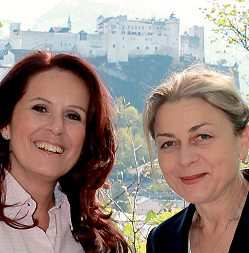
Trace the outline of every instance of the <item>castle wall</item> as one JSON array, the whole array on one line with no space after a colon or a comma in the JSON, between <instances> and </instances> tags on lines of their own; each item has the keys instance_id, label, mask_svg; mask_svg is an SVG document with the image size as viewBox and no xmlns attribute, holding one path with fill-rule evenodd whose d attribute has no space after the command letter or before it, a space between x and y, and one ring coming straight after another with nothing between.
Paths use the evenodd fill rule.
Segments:
<instances>
[{"instance_id":1,"label":"castle wall","mask_svg":"<svg viewBox=\"0 0 249 253\"><path fill-rule=\"evenodd\" d=\"M188 36L182 36L181 48L180 44L179 25L180 21L172 14L169 19L160 20L154 19L142 19L128 20L126 16L111 17L105 18L101 15L97 20L96 24L97 32L94 34L88 34L82 31L80 33L62 32L21 31L19 24L13 24L11 28L10 39L10 44L13 49L47 49L57 51L75 51L81 55L86 57L107 56L108 62L128 61L129 57L133 57L147 55L168 55L172 57L175 62L179 61L180 55L192 55L200 59L204 59L204 47L203 28L195 26L192 30L189 30ZM192 37L197 38L195 43Z\"/></svg>"}]
</instances>

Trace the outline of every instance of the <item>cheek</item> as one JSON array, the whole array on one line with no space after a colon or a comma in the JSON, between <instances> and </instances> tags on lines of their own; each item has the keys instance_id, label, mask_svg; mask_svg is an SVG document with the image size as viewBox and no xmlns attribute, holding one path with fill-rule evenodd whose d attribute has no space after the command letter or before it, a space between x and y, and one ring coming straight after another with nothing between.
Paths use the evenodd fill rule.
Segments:
<instances>
[{"instance_id":1,"label":"cheek","mask_svg":"<svg viewBox=\"0 0 249 253\"><path fill-rule=\"evenodd\" d=\"M171 173L175 171L175 160L173 156L168 154L166 156L166 154L162 152L161 154L159 151L158 156L158 160L160 168L162 171L164 175L170 174Z\"/></svg>"},{"instance_id":2,"label":"cheek","mask_svg":"<svg viewBox=\"0 0 249 253\"><path fill-rule=\"evenodd\" d=\"M73 132L75 133L72 135L71 136L72 141L73 139L73 143L75 151L75 152L80 153L82 149L85 139L85 128L81 129L76 129L78 130ZM73 133L72 131L71 133Z\"/></svg>"},{"instance_id":3,"label":"cheek","mask_svg":"<svg viewBox=\"0 0 249 253\"><path fill-rule=\"evenodd\" d=\"M10 124L10 129L11 135L22 135L18 137L23 137L23 135L33 132L36 129L41 125L40 121L37 120L31 116L30 115L29 113L24 113L17 111L13 114L13 117Z\"/></svg>"},{"instance_id":4,"label":"cheek","mask_svg":"<svg viewBox=\"0 0 249 253\"><path fill-rule=\"evenodd\" d=\"M15 122L11 123L10 128L10 139L11 141L15 141L19 142L28 138L32 133L33 129L33 125L31 125L28 123L24 121L20 121L16 124Z\"/></svg>"},{"instance_id":5,"label":"cheek","mask_svg":"<svg viewBox=\"0 0 249 253\"><path fill-rule=\"evenodd\" d=\"M210 152L208 156L210 163L217 166L227 165L234 166L239 160L239 152L233 147L229 147L229 145L227 145L227 146L220 149L216 152Z\"/></svg>"}]
</instances>

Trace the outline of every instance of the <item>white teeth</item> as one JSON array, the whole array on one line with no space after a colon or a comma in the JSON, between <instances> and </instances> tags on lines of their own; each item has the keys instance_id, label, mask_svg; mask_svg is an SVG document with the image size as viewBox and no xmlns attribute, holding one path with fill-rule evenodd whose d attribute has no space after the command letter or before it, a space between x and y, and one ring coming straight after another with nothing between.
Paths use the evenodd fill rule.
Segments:
<instances>
[{"instance_id":1,"label":"white teeth","mask_svg":"<svg viewBox=\"0 0 249 253\"><path fill-rule=\"evenodd\" d=\"M35 143L35 144L39 149L44 150L50 152L61 154L64 152L63 148L59 147L61 146L56 146L48 143L40 142L39 143Z\"/></svg>"}]
</instances>

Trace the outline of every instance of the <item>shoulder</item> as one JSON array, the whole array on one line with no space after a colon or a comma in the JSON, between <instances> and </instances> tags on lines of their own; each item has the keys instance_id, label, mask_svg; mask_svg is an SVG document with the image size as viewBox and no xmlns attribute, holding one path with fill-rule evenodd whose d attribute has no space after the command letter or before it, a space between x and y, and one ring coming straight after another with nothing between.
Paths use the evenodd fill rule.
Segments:
<instances>
[{"instance_id":1,"label":"shoulder","mask_svg":"<svg viewBox=\"0 0 249 253\"><path fill-rule=\"evenodd\" d=\"M184 221L187 215L189 207L186 208L182 210L181 211L170 218L166 220L155 228L154 227L153 232L154 236L161 236L161 234L170 233L174 232L183 225L183 221Z\"/></svg>"},{"instance_id":2,"label":"shoulder","mask_svg":"<svg viewBox=\"0 0 249 253\"><path fill-rule=\"evenodd\" d=\"M151 230L148 237L147 242L147 253L158 252L163 252L162 249L167 250L171 250L174 248L174 244L177 242L182 242L183 245L183 241L188 235L188 231L192 221L192 219L195 209L194 205L190 204L189 206L173 216ZM159 251L157 250L160 249Z\"/></svg>"}]
</instances>

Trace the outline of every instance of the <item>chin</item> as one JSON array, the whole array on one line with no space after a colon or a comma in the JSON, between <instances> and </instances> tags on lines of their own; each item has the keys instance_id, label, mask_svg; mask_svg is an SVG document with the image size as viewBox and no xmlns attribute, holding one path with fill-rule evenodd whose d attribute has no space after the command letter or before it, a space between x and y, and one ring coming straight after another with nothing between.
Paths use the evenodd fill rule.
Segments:
<instances>
[{"instance_id":1,"label":"chin","mask_svg":"<svg viewBox=\"0 0 249 253\"><path fill-rule=\"evenodd\" d=\"M178 194L182 199L189 203L197 204L205 202L206 198L202 195L197 195L192 193L190 194Z\"/></svg>"}]
</instances>

